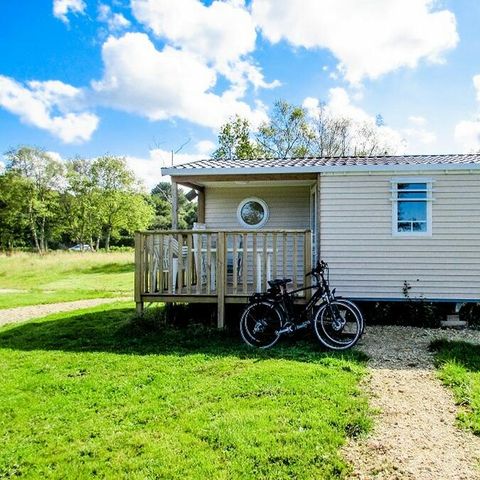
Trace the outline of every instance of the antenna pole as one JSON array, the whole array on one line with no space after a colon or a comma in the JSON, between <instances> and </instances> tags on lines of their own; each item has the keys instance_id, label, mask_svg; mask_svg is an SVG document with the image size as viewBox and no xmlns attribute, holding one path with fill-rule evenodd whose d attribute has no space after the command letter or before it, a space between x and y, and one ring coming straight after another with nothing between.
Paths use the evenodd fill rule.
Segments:
<instances>
[{"instance_id":1,"label":"antenna pole","mask_svg":"<svg viewBox=\"0 0 480 480\"><path fill-rule=\"evenodd\" d=\"M191 140L191 138L187 138L189 139L183 143L178 149L174 151L172 148L171 153L171 160L172 168L174 165L174 154L176 154L180 152Z\"/></svg>"}]
</instances>

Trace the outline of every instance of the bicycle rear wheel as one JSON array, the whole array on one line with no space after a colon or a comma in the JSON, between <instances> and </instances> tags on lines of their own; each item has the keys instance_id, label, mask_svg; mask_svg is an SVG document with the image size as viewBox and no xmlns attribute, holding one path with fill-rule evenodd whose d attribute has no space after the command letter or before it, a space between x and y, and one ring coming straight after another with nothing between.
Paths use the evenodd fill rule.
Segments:
<instances>
[{"instance_id":1,"label":"bicycle rear wheel","mask_svg":"<svg viewBox=\"0 0 480 480\"><path fill-rule=\"evenodd\" d=\"M340 300L334 300L320 307L313 320L313 325L315 333L319 341L327 348L335 350L344 350L352 347L358 342L363 330L363 321L354 308L348 302Z\"/></svg>"},{"instance_id":2,"label":"bicycle rear wheel","mask_svg":"<svg viewBox=\"0 0 480 480\"><path fill-rule=\"evenodd\" d=\"M281 335L277 332L283 327L283 316L279 309L272 303L265 301L260 301L248 305L242 314L240 322L240 331L242 338L249 346L266 349L273 346L279 339Z\"/></svg>"}]
</instances>

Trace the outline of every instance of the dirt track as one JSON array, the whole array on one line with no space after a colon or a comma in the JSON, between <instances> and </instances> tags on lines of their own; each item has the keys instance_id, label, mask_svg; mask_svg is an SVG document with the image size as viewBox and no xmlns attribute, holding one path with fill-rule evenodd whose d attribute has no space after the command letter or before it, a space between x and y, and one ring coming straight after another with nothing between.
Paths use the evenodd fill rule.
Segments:
<instances>
[{"instance_id":1,"label":"dirt track","mask_svg":"<svg viewBox=\"0 0 480 480\"><path fill-rule=\"evenodd\" d=\"M405 327L369 327L359 347L370 356L370 377L365 385L371 394L372 407L379 410L374 430L368 438L350 442L344 449L345 455L355 468L351 479L376 479L455 480L480 478L480 438L456 427L455 421L457 410L451 392L440 383L433 368L433 356L428 350L429 343L435 338L457 339L480 343L480 332L424 329Z\"/></svg>"}]
</instances>

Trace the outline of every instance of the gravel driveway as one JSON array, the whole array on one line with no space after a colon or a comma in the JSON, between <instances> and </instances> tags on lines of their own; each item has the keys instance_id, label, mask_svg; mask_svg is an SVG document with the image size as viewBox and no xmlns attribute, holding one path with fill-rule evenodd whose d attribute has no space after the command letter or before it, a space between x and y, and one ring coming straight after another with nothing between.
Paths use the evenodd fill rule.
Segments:
<instances>
[{"instance_id":1,"label":"gravel driveway","mask_svg":"<svg viewBox=\"0 0 480 480\"><path fill-rule=\"evenodd\" d=\"M11 323L15 323L25 321L30 319L43 317L51 314L88 308L103 304L112 303L119 301L132 300L129 298L101 298L97 299L94 299L39 305L19 307L8 309L4 309L0 310L0 326Z\"/></svg>"},{"instance_id":2,"label":"gravel driveway","mask_svg":"<svg viewBox=\"0 0 480 480\"><path fill-rule=\"evenodd\" d=\"M458 429L455 425L457 410L451 392L444 387L436 377L433 364L433 354L427 350L432 339L441 338L456 339L480 343L480 332L389 326L369 326L358 348L369 355L370 376L365 385L371 394L372 407L379 410L374 430L368 438L351 442L344 448L344 453L355 469L351 479L376 479L455 480L480 478L480 438L469 432Z\"/></svg>"}]
</instances>

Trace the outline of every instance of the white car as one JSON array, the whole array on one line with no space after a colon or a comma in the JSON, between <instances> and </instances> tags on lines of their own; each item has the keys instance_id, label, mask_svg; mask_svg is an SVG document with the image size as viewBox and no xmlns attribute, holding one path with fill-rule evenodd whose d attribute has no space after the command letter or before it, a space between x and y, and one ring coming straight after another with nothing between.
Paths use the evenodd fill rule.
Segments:
<instances>
[{"instance_id":1,"label":"white car","mask_svg":"<svg viewBox=\"0 0 480 480\"><path fill-rule=\"evenodd\" d=\"M78 244L74 246L69 248L68 250L71 251L92 251L92 249L90 245L86 244Z\"/></svg>"}]
</instances>

